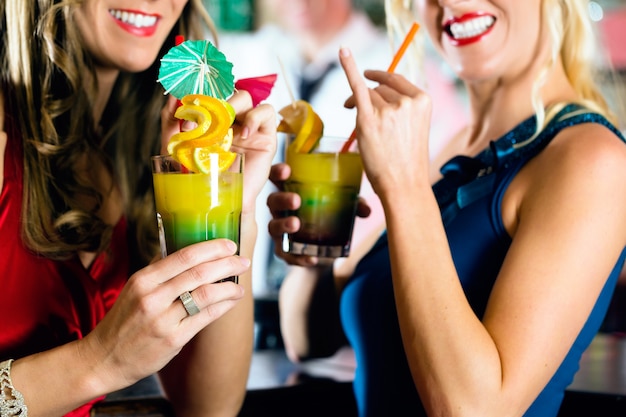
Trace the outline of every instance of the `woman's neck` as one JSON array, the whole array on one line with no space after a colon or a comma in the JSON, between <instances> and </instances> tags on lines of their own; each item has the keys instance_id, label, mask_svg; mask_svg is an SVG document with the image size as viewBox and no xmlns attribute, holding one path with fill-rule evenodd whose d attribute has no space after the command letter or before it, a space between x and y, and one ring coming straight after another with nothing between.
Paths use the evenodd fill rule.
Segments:
<instances>
[{"instance_id":1,"label":"woman's neck","mask_svg":"<svg viewBox=\"0 0 626 417\"><path fill-rule=\"evenodd\" d=\"M542 68L512 79L501 79L494 81L479 83L471 83L467 85L470 105L470 125L466 133L467 143L470 148L476 147L481 148L489 141L499 137L509 131L522 121L534 114L536 110L533 106L531 93ZM569 82L560 61L559 61L547 72L545 80L539 94L543 107L560 102L576 100L577 96L576 92Z\"/></svg>"}]
</instances>

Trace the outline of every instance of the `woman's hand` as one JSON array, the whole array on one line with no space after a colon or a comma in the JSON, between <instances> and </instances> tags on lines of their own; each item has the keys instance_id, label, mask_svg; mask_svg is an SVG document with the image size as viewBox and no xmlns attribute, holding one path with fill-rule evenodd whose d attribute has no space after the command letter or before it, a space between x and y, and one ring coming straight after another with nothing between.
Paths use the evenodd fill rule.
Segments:
<instances>
[{"instance_id":1,"label":"woman's hand","mask_svg":"<svg viewBox=\"0 0 626 417\"><path fill-rule=\"evenodd\" d=\"M300 207L301 201L300 196L296 193L284 191L284 183L289 177L291 173L291 167L285 163L278 163L271 167L269 178L279 191L271 193L268 197L267 202L272 218L268 225L268 231L274 243L275 252L277 256L289 264L293 265L308 266L316 265L318 261L317 257L302 255L292 255L283 251L282 246L283 237L287 234L294 233L298 231L300 227L300 220L295 216L286 216L286 213L296 210Z\"/></svg>"},{"instance_id":2,"label":"woman's hand","mask_svg":"<svg viewBox=\"0 0 626 417\"><path fill-rule=\"evenodd\" d=\"M104 376L100 382L103 394L125 387L163 368L197 333L232 309L244 295L243 287L232 282L214 283L222 279L242 274L249 269L250 261L235 255L237 249L234 243L225 239L217 239L188 246L175 252L132 275L112 309L90 334L81 341L81 350L84 358L92 358L95 374ZM178 297L188 290L201 312L190 317Z\"/></svg>"},{"instance_id":3,"label":"woman's hand","mask_svg":"<svg viewBox=\"0 0 626 417\"><path fill-rule=\"evenodd\" d=\"M276 255L290 265L311 266L318 264L318 258L313 256L301 255L292 255L283 251L282 247L283 237L287 234L296 233L300 227L300 220L295 216L287 216L286 213L297 210L300 206L301 202L300 196L296 193L284 191L284 183L289 177L291 173L291 167L285 163L277 163L271 167L269 178L272 182L279 190L268 195L267 203L272 217L268 225L268 230L273 241ZM365 218L370 214L371 210L364 199L359 198L359 203L357 209L357 216Z\"/></svg>"},{"instance_id":4,"label":"woman's hand","mask_svg":"<svg viewBox=\"0 0 626 417\"><path fill-rule=\"evenodd\" d=\"M429 181L428 174L429 159L428 140L432 105L429 96L402 76L382 71L364 71L365 78L380 84L375 88L370 90L359 72L349 50L344 48L340 52L340 60L354 95L346 101L346 107L357 107L356 128L357 140L364 165L364 169L374 189L382 199L381 190L392 191L403 191L413 181Z\"/></svg>"},{"instance_id":5,"label":"woman's hand","mask_svg":"<svg viewBox=\"0 0 626 417\"><path fill-rule=\"evenodd\" d=\"M253 213L256 208L256 199L267 181L272 161L275 154L277 145L276 132L276 113L273 107L267 104L262 104L252 108L252 100L249 93L245 91L238 91L229 100L237 115L233 125L234 137L231 151L245 154L244 177L244 190L243 213Z\"/></svg>"}]
</instances>

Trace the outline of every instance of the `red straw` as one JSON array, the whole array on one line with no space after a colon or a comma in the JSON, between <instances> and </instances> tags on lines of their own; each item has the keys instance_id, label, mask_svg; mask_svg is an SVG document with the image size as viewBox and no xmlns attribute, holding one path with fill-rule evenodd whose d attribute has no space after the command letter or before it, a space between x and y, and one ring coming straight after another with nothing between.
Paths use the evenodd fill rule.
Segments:
<instances>
[{"instance_id":1,"label":"red straw","mask_svg":"<svg viewBox=\"0 0 626 417\"><path fill-rule=\"evenodd\" d=\"M406 50L410 44L419 28L419 24L416 22L414 22L411 27L409 31L405 37L401 45L394 56L392 61L387 70L388 73L393 73L395 70ZM352 131L352 132L348 140L344 144L341 150L342 153L347 152L356 138L356 129Z\"/></svg>"},{"instance_id":2,"label":"red straw","mask_svg":"<svg viewBox=\"0 0 626 417\"><path fill-rule=\"evenodd\" d=\"M177 46L183 43L185 39L183 35L176 35L175 38L175 46ZM181 163L181 172L186 173L190 172L188 171L190 170ZM182 126L184 122L184 120L180 120L179 123L179 128L182 129ZM177 100L177 105L179 108L182 104L181 100Z\"/></svg>"},{"instance_id":3,"label":"red straw","mask_svg":"<svg viewBox=\"0 0 626 417\"><path fill-rule=\"evenodd\" d=\"M177 46L183 43L185 39L184 36L179 34L175 36L175 46ZM182 103L180 99L177 100L177 105L178 107L182 105ZM179 126L182 128L183 121L182 119L179 123Z\"/></svg>"}]
</instances>

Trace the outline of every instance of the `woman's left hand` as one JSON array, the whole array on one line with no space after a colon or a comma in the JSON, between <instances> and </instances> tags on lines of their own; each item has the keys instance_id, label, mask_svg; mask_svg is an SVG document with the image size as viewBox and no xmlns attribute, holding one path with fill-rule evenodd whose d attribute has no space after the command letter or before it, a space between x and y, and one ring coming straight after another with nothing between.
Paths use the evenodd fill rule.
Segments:
<instances>
[{"instance_id":1,"label":"woman's left hand","mask_svg":"<svg viewBox=\"0 0 626 417\"><path fill-rule=\"evenodd\" d=\"M233 125L234 137L231 151L245 154L244 177L244 191L243 212L253 212L256 208L256 199L268 179L271 166L277 147L276 120L276 113L273 107L264 103L253 108L250 94L243 90L235 93L229 100L237 115Z\"/></svg>"}]
</instances>

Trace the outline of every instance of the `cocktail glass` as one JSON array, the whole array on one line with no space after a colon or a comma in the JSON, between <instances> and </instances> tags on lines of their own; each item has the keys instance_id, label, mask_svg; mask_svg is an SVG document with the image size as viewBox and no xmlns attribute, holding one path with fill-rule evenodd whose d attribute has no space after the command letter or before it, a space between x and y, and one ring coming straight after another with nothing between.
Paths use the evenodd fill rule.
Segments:
<instances>
[{"instance_id":1,"label":"cocktail glass","mask_svg":"<svg viewBox=\"0 0 626 417\"><path fill-rule=\"evenodd\" d=\"M242 205L243 173L244 157L239 153L228 170L221 171L219 165L220 154L216 153L208 156L207 173L191 172L169 155L152 156L153 181L161 251L163 257L193 243L219 238L226 238L235 242L239 248L240 236L240 225ZM227 279L238 283L238 277L234 276Z\"/></svg>"},{"instance_id":2,"label":"cocktail glass","mask_svg":"<svg viewBox=\"0 0 626 417\"><path fill-rule=\"evenodd\" d=\"M295 192L301 196L301 207L292 214L298 217L301 223L300 229L295 233L283 237L283 251L295 254L316 256L324 258L347 257L349 253L363 170L360 156L356 150L340 152L347 138L324 136L320 139L318 146L310 153L297 153L289 146L296 136L291 135L287 137L286 162L291 166L291 176L285 184L286 191Z\"/></svg>"}]
</instances>

